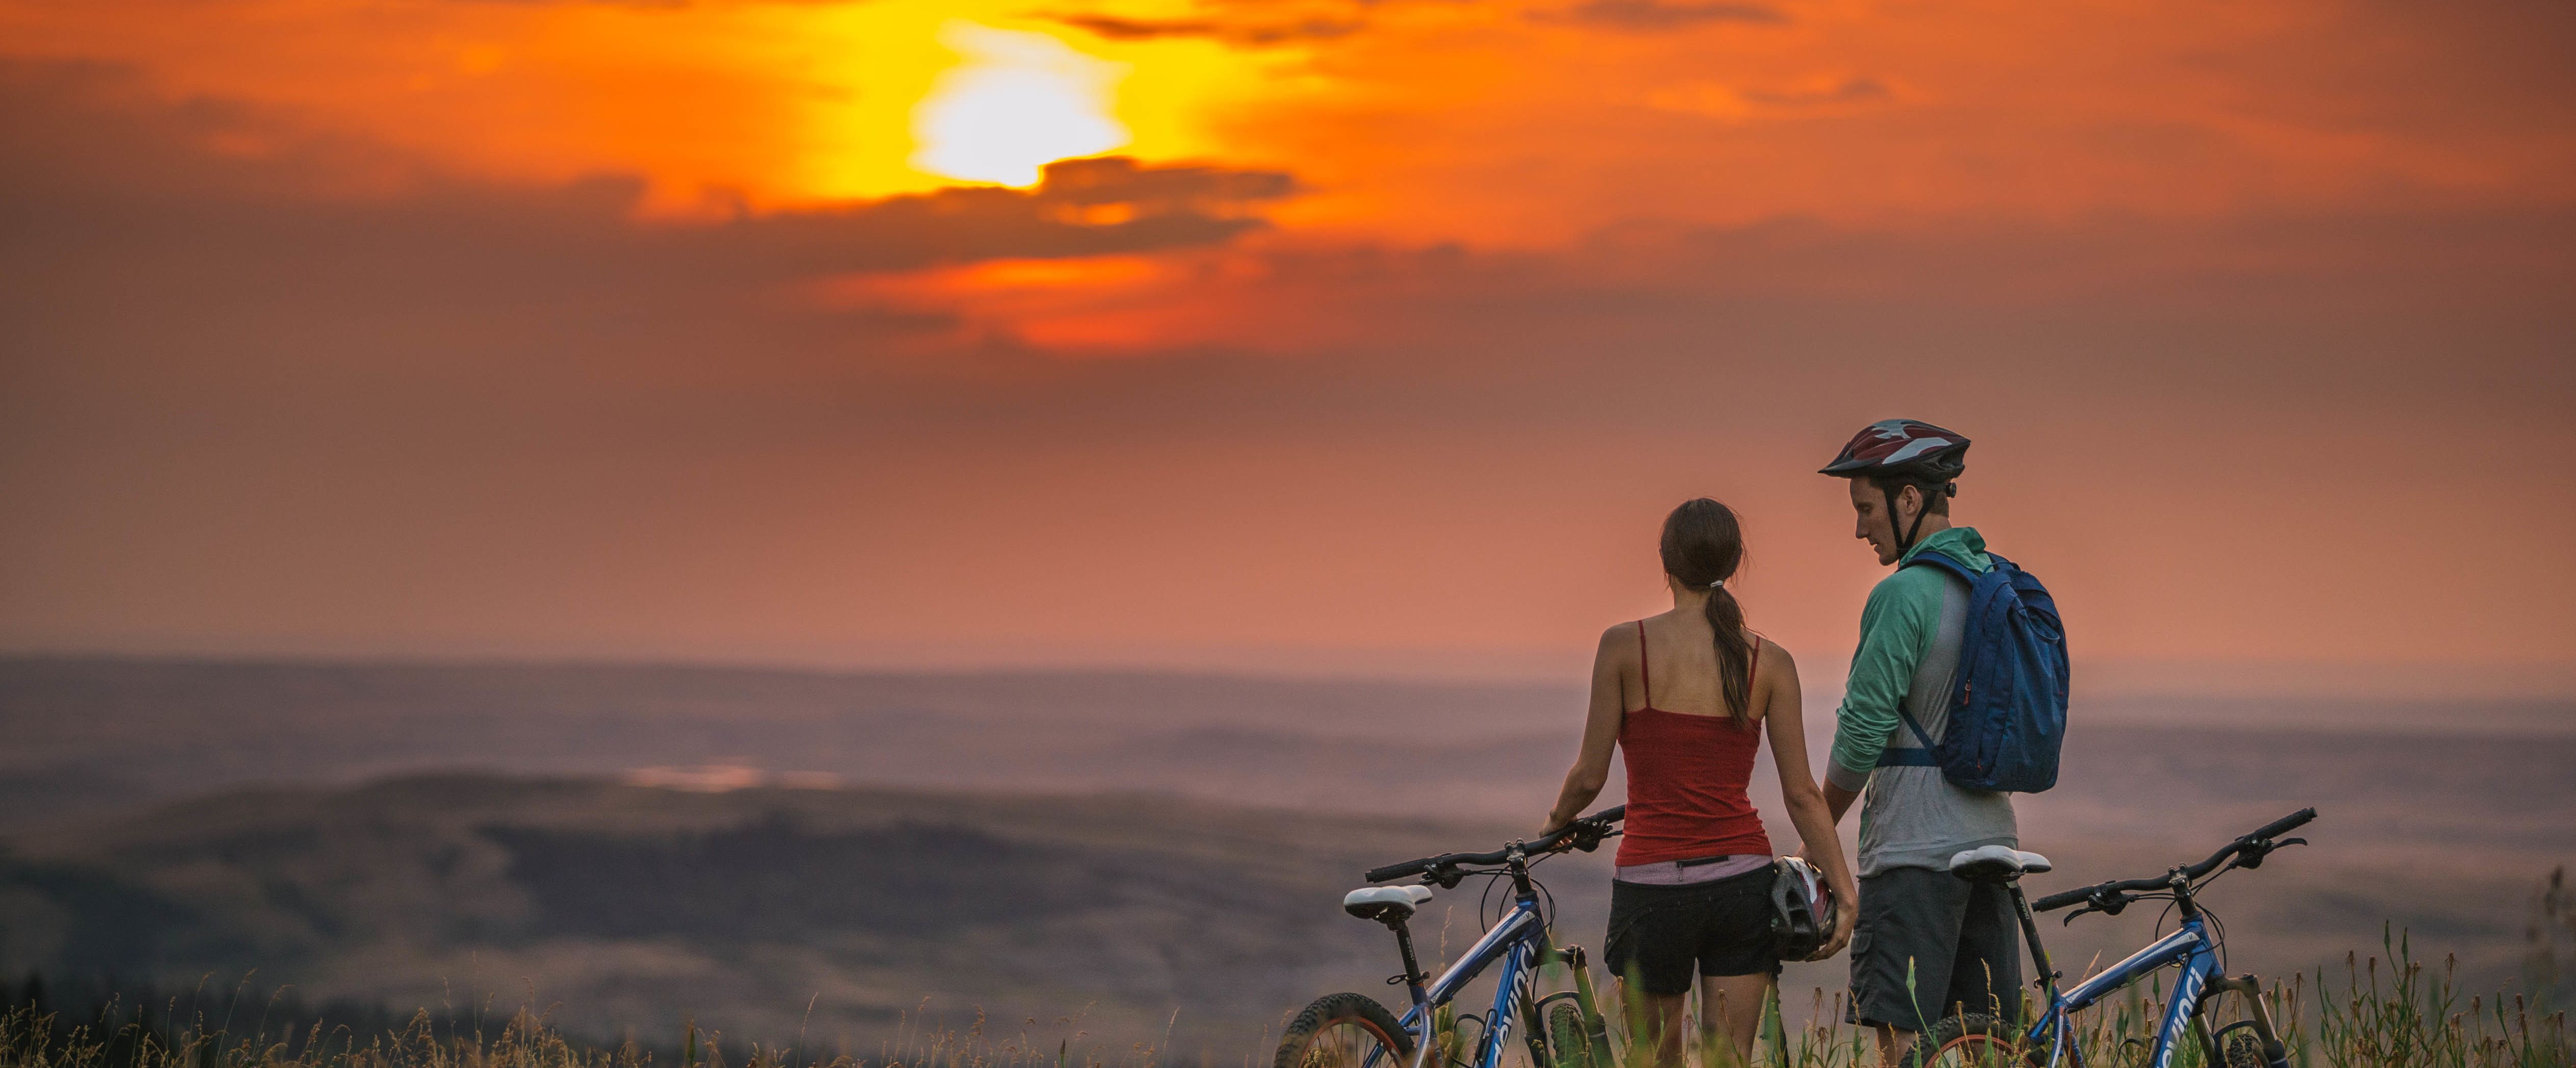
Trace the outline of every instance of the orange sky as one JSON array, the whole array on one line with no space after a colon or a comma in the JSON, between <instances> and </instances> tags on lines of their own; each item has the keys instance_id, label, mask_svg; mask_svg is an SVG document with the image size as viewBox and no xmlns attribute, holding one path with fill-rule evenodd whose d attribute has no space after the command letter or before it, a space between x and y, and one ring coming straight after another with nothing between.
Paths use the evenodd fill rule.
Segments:
<instances>
[{"instance_id":1,"label":"orange sky","mask_svg":"<svg viewBox=\"0 0 2576 1068\"><path fill-rule=\"evenodd\" d=\"M1834 484L1809 474L1861 422L1908 413L1978 439L1960 510L2069 603L2081 658L2192 679L2473 680L2504 689L2576 690L2576 568L2567 555L2576 341L2576 14L2549 3L1765 3L1718 0L948 0L135 0L0 4L0 647L55 650L656 656L862 665L1068 663L1548 677L1578 667L1602 625L1654 608L1653 524L1684 495L1721 494L1752 523L1754 621L1827 666L1846 649L1871 569Z\"/></svg>"}]
</instances>

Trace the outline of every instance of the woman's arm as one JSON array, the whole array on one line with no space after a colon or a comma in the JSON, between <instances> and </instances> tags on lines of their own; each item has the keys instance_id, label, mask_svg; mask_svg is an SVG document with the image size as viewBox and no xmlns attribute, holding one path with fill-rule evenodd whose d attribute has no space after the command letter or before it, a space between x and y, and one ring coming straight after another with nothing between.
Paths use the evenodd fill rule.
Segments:
<instances>
[{"instance_id":1,"label":"woman's arm","mask_svg":"<svg viewBox=\"0 0 2576 1068\"><path fill-rule=\"evenodd\" d=\"M1801 693L1794 661L1784 649L1771 644L1761 662L1770 669L1762 673L1770 684L1765 710L1765 720L1786 807L1803 843L1803 856L1821 869L1838 902L1836 928L1814 960L1825 959L1840 951L1848 942L1857 913L1856 886L1823 795L1810 771L1801 713Z\"/></svg>"},{"instance_id":2,"label":"woman's arm","mask_svg":"<svg viewBox=\"0 0 2576 1068\"><path fill-rule=\"evenodd\" d=\"M1592 803L1606 783L1624 712L1621 656L1633 644L1617 640L1623 628L1616 626L1605 632L1596 653L1589 704L1581 746L1573 766L1566 775L1558 800L1541 829L1542 834L1554 831L1578 817Z\"/></svg>"}]
</instances>

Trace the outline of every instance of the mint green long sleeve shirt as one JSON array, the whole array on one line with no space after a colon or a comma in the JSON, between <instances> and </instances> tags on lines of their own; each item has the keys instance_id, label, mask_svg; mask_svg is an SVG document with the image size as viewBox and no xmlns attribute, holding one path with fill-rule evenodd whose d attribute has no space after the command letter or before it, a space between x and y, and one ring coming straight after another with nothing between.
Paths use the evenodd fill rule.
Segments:
<instances>
[{"instance_id":1,"label":"mint green long sleeve shirt","mask_svg":"<svg viewBox=\"0 0 2576 1068\"><path fill-rule=\"evenodd\" d=\"M1947 579L1937 569L1903 567L1918 553L1939 550L1979 574L1992 568L1981 535L1972 527L1952 527L1925 537L1908 551L1896 570L1873 587L1862 614L1859 643L1850 666L1845 696L1836 714L1837 728L1826 779L1855 793L1865 784L1893 733L1903 729L1899 712L1936 637Z\"/></svg>"}]
</instances>

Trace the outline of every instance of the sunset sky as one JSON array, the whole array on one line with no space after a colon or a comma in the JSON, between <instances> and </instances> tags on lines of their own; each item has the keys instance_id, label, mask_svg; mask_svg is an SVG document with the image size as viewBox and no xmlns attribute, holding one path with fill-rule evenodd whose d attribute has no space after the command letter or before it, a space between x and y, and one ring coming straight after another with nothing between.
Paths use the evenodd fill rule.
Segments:
<instances>
[{"instance_id":1,"label":"sunset sky","mask_svg":"<svg viewBox=\"0 0 2576 1068\"><path fill-rule=\"evenodd\" d=\"M1875 568L1837 483L1812 474L1860 424L1904 414L1975 438L1957 514L2057 590L2079 659L2139 687L2576 693L2576 5L2550 2L1729 2L1725 0L0 0L0 649L60 652L662 658L849 666L1082 665L1447 677L1576 678L1601 627L1661 608L1655 524L1681 498L1714 494L1747 517L1750 618L1834 683Z\"/></svg>"}]
</instances>

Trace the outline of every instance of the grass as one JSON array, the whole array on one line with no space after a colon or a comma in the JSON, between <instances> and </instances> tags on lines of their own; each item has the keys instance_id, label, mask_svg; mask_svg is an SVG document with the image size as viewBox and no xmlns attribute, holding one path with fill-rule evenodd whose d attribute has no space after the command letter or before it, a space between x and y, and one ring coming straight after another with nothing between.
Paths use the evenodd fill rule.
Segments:
<instances>
[{"instance_id":1,"label":"grass","mask_svg":"<svg viewBox=\"0 0 2576 1068\"><path fill-rule=\"evenodd\" d=\"M871 1055L729 1045L692 1026L664 1047L576 1042L525 1009L497 1023L421 1012L401 1022L333 1022L318 1015L288 1013L289 1024L242 1020L240 1005L189 1009L193 1000L174 997L154 1006L108 1000L83 1019L25 1004L0 1014L0 1068L860 1068L1157 1068L1178 1062L1166 1049L1144 1043L1121 1049L1082 1044L1079 1031L1053 1039L991 1034L981 1019L966 1031L909 1029ZM2339 978L2322 971L2274 984L2264 995L2299 1068L2569 1068L2576 1063L2564 1011L2543 1011L2523 994L2462 994L2454 981L2455 959L2434 970L2415 960L2403 934L2384 939L2383 954L2350 955ZM1810 1024L1793 1031L1782 1026L1776 1001L1768 1015L1756 1063L1787 1068L1868 1068L1878 1062L1869 1037L1841 1024L1841 996L1815 991ZM2163 987L2151 982L2078 1017L2078 1035L2087 1063L2108 1068L2140 1067L2165 1006ZM2176 1068L2207 1068L2196 1042L2186 1042L2174 1060ZM1269 1064L1267 1049L1243 1053L1243 1068ZM2236 1017L2213 1001L2214 1027Z\"/></svg>"},{"instance_id":2,"label":"grass","mask_svg":"<svg viewBox=\"0 0 2576 1068\"><path fill-rule=\"evenodd\" d=\"M1054 1020L1066 1032L1051 1042L1028 1033L995 1034L981 1015L964 1031L915 1027L911 1013L896 1037L871 1056L724 1042L720 1034L690 1024L667 1046L655 1047L632 1040L607 1045L573 1039L525 1007L498 1021L422 1011L399 1021L330 1018L330 1013L275 1012L276 998L251 1021L238 1003L223 1004L220 1013L187 1008L202 999L183 994L149 1006L110 997L83 1018L22 1004L0 1012L0 1068L1156 1068L1169 1062L1161 1048L1141 1043L1119 1051L1085 1043L1078 1016Z\"/></svg>"},{"instance_id":3,"label":"grass","mask_svg":"<svg viewBox=\"0 0 2576 1068\"><path fill-rule=\"evenodd\" d=\"M2455 981L2457 958L2446 957L2438 972L2413 959L2408 939L2399 933L2384 940L2385 956L2348 954L2343 976L2333 979L2323 970L2272 984L2263 997L2297 1068L2568 1068L2576 1059L2564 1011L2539 1012L2525 994L2463 994ZM2076 1015L2076 1038L2088 1065L2125 1068L2144 1065L2168 1005L2160 975L2130 988L2129 996ZM1815 992L1810 1027L1784 1033L1775 1007L1757 1063L1810 1068L1863 1068L1877 1064L1874 1041L1856 1029L1831 1023L1842 1016L1841 996ZM2172 1061L2175 1068L2208 1068L2197 1039L2185 1039ZM2230 997L2210 1002L2212 1030L2244 1017Z\"/></svg>"}]
</instances>

